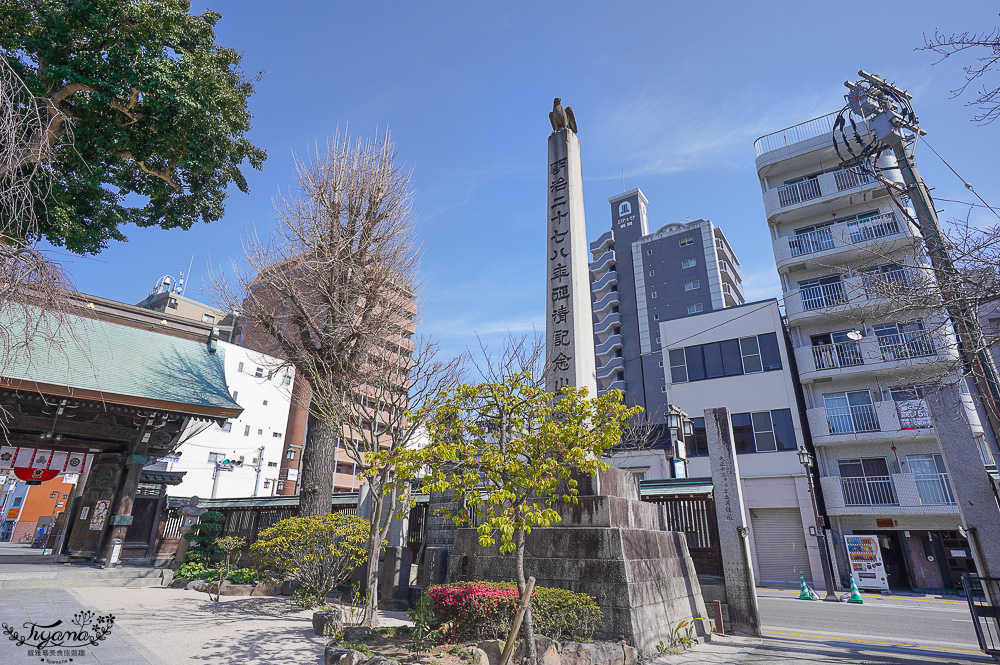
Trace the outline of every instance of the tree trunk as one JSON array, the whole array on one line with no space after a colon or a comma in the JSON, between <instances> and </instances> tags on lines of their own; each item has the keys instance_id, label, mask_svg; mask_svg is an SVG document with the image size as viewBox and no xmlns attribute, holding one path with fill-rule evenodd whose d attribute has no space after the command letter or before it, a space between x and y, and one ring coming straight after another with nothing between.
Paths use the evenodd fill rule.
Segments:
<instances>
[{"instance_id":1,"label":"tree trunk","mask_svg":"<svg viewBox=\"0 0 1000 665\"><path fill-rule=\"evenodd\" d=\"M384 499L381 486L377 486L369 481L370 486L371 508L370 518L371 522L367 546L368 554L366 581L367 596L363 599L367 608L363 625L374 628L379 626L377 611L377 607L379 588L378 582L379 562L383 541L381 524L383 519Z\"/></svg>"},{"instance_id":2,"label":"tree trunk","mask_svg":"<svg viewBox=\"0 0 1000 665\"><path fill-rule=\"evenodd\" d=\"M523 526L519 526L515 532L515 555L516 577L519 594L523 598L527 584L524 567L525 531ZM537 661L537 654L534 636L531 602L529 597L523 621L528 665L535 665Z\"/></svg>"},{"instance_id":3,"label":"tree trunk","mask_svg":"<svg viewBox=\"0 0 1000 665\"><path fill-rule=\"evenodd\" d=\"M316 516L330 513L332 505L333 483L333 476L335 468L336 437L330 425L310 410L308 417L308 430L302 454L301 472L299 478L299 517Z\"/></svg>"}]
</instances>

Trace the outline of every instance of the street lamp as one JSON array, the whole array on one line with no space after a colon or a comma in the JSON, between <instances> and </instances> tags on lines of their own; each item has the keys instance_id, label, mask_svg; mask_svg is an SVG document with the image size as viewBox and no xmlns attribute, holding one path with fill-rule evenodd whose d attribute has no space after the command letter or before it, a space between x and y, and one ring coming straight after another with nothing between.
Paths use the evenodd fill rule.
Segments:
<instances>
[{"instance_id":1,"label":"street lamp","mask_svg":"<svg viewBox=\"0 0 1000 665\"><path fill-rule=\"evenodd\" d=\"M684 467L683 477L687 477L687 467L686 438L694 435L693 422L683 410L674 405L669 405L666 415L666 426L673 433L672 438L680 445L673 445L674 475L677 476L677 460L682 460Z\"/></svg>"},{"instance_id":2,"label":"street lamp","mask_svg":"<svg viewBox=\"0 0 1000 665\"><path fill-rule=\"evenodd\" d=\"M797 456L800 463L804 468L806 473L809 491L813 509L816 526L816 536L820 550L820 555L826 591L825 601L840 602L834 590L831 560L830 562L825 532L822 525L818 507L812 469L814 462L813 455L802 445L797 451Z\"/></svg>"}]
</instances>

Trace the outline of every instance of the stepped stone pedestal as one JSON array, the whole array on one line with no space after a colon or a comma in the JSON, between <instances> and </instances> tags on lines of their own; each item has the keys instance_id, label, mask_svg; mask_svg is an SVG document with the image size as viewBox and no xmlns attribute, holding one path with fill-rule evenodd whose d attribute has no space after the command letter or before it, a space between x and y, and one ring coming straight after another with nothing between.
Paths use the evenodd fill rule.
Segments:
<instances>
[{"instance_id":1,"label":"stepped stone pedestal","mask_svg":"<svg viewBox=\"0 0 1000 665\"><path fill-rule=\"evenodd\" d=\"M684 533L666 531L666 514L660 505L640 501L637 481L632 473L612 468L591 478L581 477L579 503L553 505L563 519L554 526L534 529L527 537L525 561L526 575L535 577L537 586L563 588L593 596L603 613L602 625L594 638L610 640L627 639L646 656L654 655L659 640L668 640L672 629L682 620L708 616ZM481 548L475 528L458 529L448 572L449 581L472 580L509 581L514 579L514 555L499 554L497 547ZM700 621L694 630L701 636L707 631Z\"/></svg>"}]
</instances>

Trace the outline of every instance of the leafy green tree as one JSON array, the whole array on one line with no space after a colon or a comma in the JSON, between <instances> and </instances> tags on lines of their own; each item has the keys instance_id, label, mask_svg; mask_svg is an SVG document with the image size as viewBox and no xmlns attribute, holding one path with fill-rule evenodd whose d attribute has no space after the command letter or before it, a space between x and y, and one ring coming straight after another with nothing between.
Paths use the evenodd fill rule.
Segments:
<instances>
[{"instance_id":1,"label":"leafy green tree","mask_svg":"<svg viewBox=\"0 0 1000 665\"><path fill-rule=\"evenodd\" d=\"M30 134L21 155L0 169L33 169L49 147L50 191L37 192L34 204L39 222L36 233L77 253L97 253L111 240L124 240L121 224L187 229L198 220L210 222L221 218L228 187L232 182L243 192L249 191L241 166L242 162L260 170L266 155L245 137L252 118L246 107L254 84L239 68L241 57L235 50L215 44L214 27L222 15L212 10L191 16L189 0L0 0L3 28L0 32L0 54L48 111L46 130Z\"/></svg>"},{"instance_id":2,"label":"leafy green tree","mask_svg":"<svg viewBox=\"0 0 1000 665\"><path fill-rule=\"evenodd\" d=\"M223 527L226 519L223 513L216 511L210 511L205 513L200 517L199 522L192 526L191 531L183 536L191 544L185 554L185 563L199 563L207 566L211 565L213 559L217 559L224 552L215 544Z\"/></svg>"},{"instance_id":3,"label":"leafy green tree","mask_svg":"<svg viewBox=\"0 0 1000 665\"><path fill-rule=\"evenodd\" d=\"M516 583L522 597L526 586L524 563L525 538L533 528L550 526L562 519L552 505L558 502L576 503L578 491L574 473L591 475L609 466L600 458L619 442L630 418L642 412L640 407L626 408L620 391L611 391L597 398L588 398L586 389L564 388L558 397L545 392L540 380L531 371L501 372L481 384L457 386L444 401L428 424L431 442L420 454L432 471L425 481L426 491L450 492L466 508L451 516L459 525L476 517L480 546L489 547L498 544L500 553L514 554ZM535 662L534 632L530 605L524 622L530 661Z\"/></svg>"},{"instance_id":4,"label":"leafy green tree","mask_svg":"<svg viewBox=\"0 0 1000 665\"><path fill-rule=\"evenodd\" d=\"M291 578L299 583L301 590L297 592L296 601L306 607L325 604L330 591L345 580L352 570L366 561L367 555L366 543L370 529L369 521L357 516L335 513L329 513L317 516L288 518L261 532L250 548L255 568L262 579L281 581Z\"/></svg>"}]
</instances>

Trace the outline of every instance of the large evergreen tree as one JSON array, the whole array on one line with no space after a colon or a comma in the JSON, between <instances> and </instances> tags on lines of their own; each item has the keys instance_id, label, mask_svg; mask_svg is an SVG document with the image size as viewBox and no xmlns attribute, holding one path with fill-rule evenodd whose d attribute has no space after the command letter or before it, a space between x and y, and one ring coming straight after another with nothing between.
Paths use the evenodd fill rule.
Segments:
<instances>
[{"instance_id":1,"label":"large evergreen tree","mask_svg":"<svg viewBox=\"0 0 1000 665\"><path fill-rule=\"evenodd\" d=\"M227 187L232 182L242 191L249 191L240 166L245 162L260 170L266 155L244 136L251 126L247 103L254 84L239 68L240 54L215 43L214 26L222 16L213 10L191 16L188 0L0 0L0 53L48 110L48 131L30 137L20 162L4 168L35 168L41 141L56 148L49 162L51 190L39 192L34 205L39 224L32 232L78 253L97 253L111 240L123 240L122 224L188 229L195 221L213 222L222 216ZM0 220L4 228L18 227L9 220Z\"/></svg>"}]
</instances>

